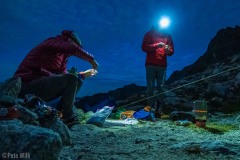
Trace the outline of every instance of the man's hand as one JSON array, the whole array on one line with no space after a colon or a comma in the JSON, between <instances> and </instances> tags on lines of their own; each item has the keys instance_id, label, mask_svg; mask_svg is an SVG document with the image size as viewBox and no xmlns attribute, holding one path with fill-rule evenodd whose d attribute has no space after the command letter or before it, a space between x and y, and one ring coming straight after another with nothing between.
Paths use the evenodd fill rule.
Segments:
<instances>
[{"instance_id":1,"label":"man's hand","mask_svg":"<svg viewBox=\"0 0 240 160\"><path fill-rule=\"evenodd\" d=\"M91 63L92 66L94 70L97 70L99 65L96 61L97 60L93 60Z\"/></svg>"},{"instance_id":2,"label":"man's hand","mask_svg":"<svg viewBox=\"0 0 240 160\"><path fill-rule=\"evenodd\" d=\"M93 76L94 76L98 73L97 70L92 69L88 69L88 70L80 72L79 73L82 77L87 78Z\"/></svg>"},{"instance_id":3,"label":"man's hand","mask_svg":"<svg viewBox=\"0 0 240 160\"><path fill-rule=\"evenodd\" d=\"M158 45L159 48L165 47L165 43L161 42L159 42Z\"/></svg>"}]
</instances>

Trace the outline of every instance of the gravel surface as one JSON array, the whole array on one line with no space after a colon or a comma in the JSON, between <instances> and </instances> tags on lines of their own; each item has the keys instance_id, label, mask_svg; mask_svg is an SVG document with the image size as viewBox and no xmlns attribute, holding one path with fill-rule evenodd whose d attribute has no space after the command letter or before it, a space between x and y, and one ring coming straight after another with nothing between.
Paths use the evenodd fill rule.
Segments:
<instances>
[{"instance_id":1,"label":"gravel surface","mask_svg":"<svg viewBox=\"0 0 240 160\"><path fill-rule=\"evenodd\" d=\"M184 126L178 126L169 120L160 120L156 122L142 121L134 125L129 125L106 123L103 127L99 127L88 124L77 125L72 128L71 131L73 142L71 146L64 147L61 154L61 160L75 160L79 159L88 160L130 160L134 159L139 160L176 160L174 159L183 160L199 160L203 159L214 160L233 160L240 159L240 122L239 114L231 115L216 114L209 119L208 122L215 122L221 124L235 124L236 128L224 133L214 133L203 128Z\"/></svg>"}]
</instances>

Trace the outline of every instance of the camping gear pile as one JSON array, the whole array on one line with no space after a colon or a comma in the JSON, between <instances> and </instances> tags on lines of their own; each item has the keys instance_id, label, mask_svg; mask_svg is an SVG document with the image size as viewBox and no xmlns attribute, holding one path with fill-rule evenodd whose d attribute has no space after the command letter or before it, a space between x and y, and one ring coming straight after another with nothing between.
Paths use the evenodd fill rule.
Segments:
<instances>
[{"instance_id":1,"label":"camping gear pile","mask_svg":"<svg viewBox=\"0 0 240 160\"><path fill-rule=\"evenodd\" d=\"M28 116L22 113L27 111L27 109L37 115L37 119L35 119L41 123L42 125L43 121L54 121L59 118L60 118L61 114L61 113L54 108L51 107L46 105L44 101L39 97L36 96L32 94L26 94L23 100L17 98L19 92L21 87L21 79L19 78L10 78L0 84L0 118L1 120L5 120L17 118L20 119L24 119L24 116ZM26 107L25 111L24 109L23 111L22 106Z\"/></svg>"},{"instance_id":2,"label":"camping gear pile","mask_svg":"<svg viewBox=\"0 0 240 160\"><path fill-rule=\"evenodd\" d=\"M61 117L61 113L57 110L54 108L50 106L47 106L45 102L39 97L38 97L33 94L26 94L24 98L24 102L25 106L34 112L38 115L38 119L40 123L41 124L42 124L46 121L54 121Z\"/></svg>"}]
</instances>

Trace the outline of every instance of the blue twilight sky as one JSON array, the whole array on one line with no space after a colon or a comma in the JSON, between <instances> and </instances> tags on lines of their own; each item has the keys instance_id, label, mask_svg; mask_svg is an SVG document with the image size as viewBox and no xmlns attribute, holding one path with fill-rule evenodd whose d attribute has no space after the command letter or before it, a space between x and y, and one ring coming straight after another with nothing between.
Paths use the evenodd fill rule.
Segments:
<instances>
[{"instance_id":1,"label":"blue twilight sky","mask_svg":"<svg viewBox=\"0 0 240 160\"><path fill-rule=\"evenodd\" d=\"M180 70L184 67L196 61L206 50L209 42L216 35L217 31L228 26L233 27L240 24L240 0L136 0L38 0L0 0L0 82L12 76L20 63L26 55L30 49L48 37L58 35L62 30L67 29L74 30L79 36L86 50L93 54L100 65L99 70L99 74L95 77L85 80L84 84L78 95L81 96L90 95L115 89L134 82L138 85L145 85L145 54L141 49L142 40L144 35L161 16L168 16L171 20L171 24L168 30L172 37L175 47L175 54L168 58L167 78L173 71ZM80 70L85 70L91 67L88 63L72 56L69 61L68 68L75 66Z\"/></svg>"}]
</instances>

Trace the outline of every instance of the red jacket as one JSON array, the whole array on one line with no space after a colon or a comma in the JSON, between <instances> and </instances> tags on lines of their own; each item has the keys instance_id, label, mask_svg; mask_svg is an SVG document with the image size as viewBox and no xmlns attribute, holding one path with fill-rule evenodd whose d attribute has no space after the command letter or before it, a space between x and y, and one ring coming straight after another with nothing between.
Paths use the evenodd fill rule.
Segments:
<instances>
[{"instance_id":1,"label":"red jacket","mask_svg":"<svg viewBox=\"0 0 240 160\"><path fill-rule=\"evenodd\" d=\"M67 63L68 57L73 56L75 56L82 59L90 62L94 60L94 57L84 50L78 45L76 45L71 42L70 42L72 31L63 31L62 35L57 35L59 36L49 38L44 41L31 50L24 59L15 73L14 77L21 77L22 81L26 82L43 77L52 76L50 75L56 74L67 73L66 67Z\"/></svg>"},{"instance_id":2,"label":"red jacket","mask_svg":"<svg viewBox=\"0 0 240 160\"><path fill-rule=\"evenodd\" d=\"M151 29L150 31L145 34L142 44L142 50L147 53L146 58L145 66L150 65L151 65L167 67L167 56L169 56L173 55L174 51L174 47L171 36L165 33L161 33L154 29ZM158 43L161 42L162 42L169 46L170 53L167 55L165 52L165 48L163 47L158 47Z\"/></svg>"}]
</instances>

